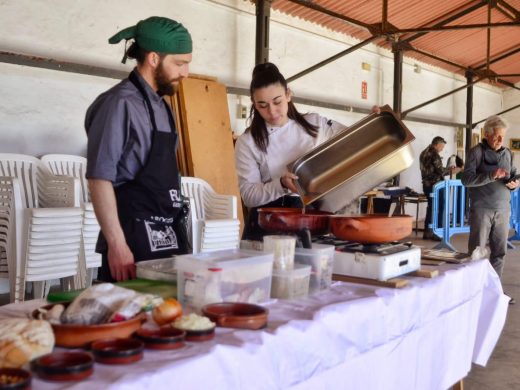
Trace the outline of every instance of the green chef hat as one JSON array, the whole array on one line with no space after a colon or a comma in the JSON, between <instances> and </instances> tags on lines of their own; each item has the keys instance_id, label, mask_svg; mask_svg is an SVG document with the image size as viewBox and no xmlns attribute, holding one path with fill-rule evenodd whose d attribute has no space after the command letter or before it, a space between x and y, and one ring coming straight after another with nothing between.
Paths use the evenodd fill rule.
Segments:
<instances>
[{"instance_id":1,"label":"green chef hat","mask_svg":"<svg viewBox=\"0 0 520 390\"><path fill-rule=\"evenodd\" d=\"M117 44L123 39L127 40L134 39L141 48L148 51L170 54L187 54L192 52L192 42L190 34L186 28L180 23L168 18L155 16L139 21L135 26L127 27L116 34L109 39L109 44ZM126 60L126 54L123 60L123 64Z\"/></svg>"}]
</instances>

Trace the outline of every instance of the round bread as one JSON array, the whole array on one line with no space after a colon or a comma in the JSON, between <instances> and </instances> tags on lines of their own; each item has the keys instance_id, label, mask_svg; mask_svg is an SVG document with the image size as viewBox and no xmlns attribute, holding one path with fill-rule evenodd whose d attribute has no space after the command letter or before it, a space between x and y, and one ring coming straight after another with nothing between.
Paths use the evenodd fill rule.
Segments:
<instances>
[{"instance_id":1,"label":"round bread","mask_svg":"<svg viewBox=\"0 0 520 390\"><path fill-rule=\"evenodd\" d=\"M0 319L0 368L18 368L33 359L40 356L51 352L54 346L55 338L51 326L47 321L18 318Z\"/></svg>"}]
</instances>

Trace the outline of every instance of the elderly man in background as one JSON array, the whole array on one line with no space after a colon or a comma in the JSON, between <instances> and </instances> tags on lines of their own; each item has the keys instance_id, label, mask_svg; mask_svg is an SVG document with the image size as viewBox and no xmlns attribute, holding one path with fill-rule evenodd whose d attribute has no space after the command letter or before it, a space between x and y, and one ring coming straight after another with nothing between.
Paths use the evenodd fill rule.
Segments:
<instances>
[{"instance_id":1,"label":"elderly man in background","mask_svg":"<svg viewBox=\"0 0 520 390\"><path fill-rule=\"evenodd\" d=\"M428 147L421 152L420 157L420 167L424 194L428 197L427 210L425 220L425 228L423 236L423 239L428 239L441 240L435 236L429 226L432 222L433 200L430 195L431 195L434 185L438 182L443 180L445 176L451 173L457 173L461 169L456 167L444 168L442 162L442 158L440 154L444 148L446 142L441 136L435 136ZM442 226L443 220L442 220L444 200L443 199L443 193L440 191L439 208L438 212L439 220L439 226Z\"/></svg>"},{"instance_id":2,"label":"elderly man in background","mask_svg":"<svg viewBox=\"0 0 520 390\"><path fill-rule=\"evenodd\" d=\"M515 178L516 170L513 165L512 151L502 145L508 126L506 122L498 116L490 116L484 124L484 138L481 143L472 148L469 153L462 178L462 182L468 189L470 200L470 215L469 219L470 229L468 248L471 254L476 247L486 247L488 240L491 253L489 261L497 273L501 278L505 261L509 229L510 209L510 192L519 186L519 181ZM509 303L514 303L515 299L511 298Z\"/></svg>"}]
</instances>

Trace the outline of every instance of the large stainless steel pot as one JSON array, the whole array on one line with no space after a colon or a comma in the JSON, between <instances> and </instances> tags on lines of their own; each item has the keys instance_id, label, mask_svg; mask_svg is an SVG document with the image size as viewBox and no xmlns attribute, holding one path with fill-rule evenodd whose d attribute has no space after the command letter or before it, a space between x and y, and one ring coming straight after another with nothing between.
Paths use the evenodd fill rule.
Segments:
<instances>
[{"instance_id":1,"label":"large stainless steel pot","mask_svg":"<svg viewBox=\"0 0 520 390\"><path fill-rule=\"evenodd\" d=\"M373 214L361 215L347 216L337 215L330 218L330 226L332 234L336 237L345 240L362 243L385 243L404 239L412 233L412 227L413 217L406 215L402 215L389 217L385 215Z\"/></svg>"},{"instance_id":2,"label":"large stainless steel pot","mask_svg":"<svg viewBox=\"0 0 520 390\"><path fill-rule=\"evenodd\" d=\"M305 205L313 204L318 209L333 212L339 211L367 191L372 189L381 183L410 167L413 161L413 154L411 143L415 138L412 134L388 106L383 106L380 114L371 114L344 131L310 151L292 163L288 165L288 170L298 176L295 185Z\"/></svg>"}]
</instances>

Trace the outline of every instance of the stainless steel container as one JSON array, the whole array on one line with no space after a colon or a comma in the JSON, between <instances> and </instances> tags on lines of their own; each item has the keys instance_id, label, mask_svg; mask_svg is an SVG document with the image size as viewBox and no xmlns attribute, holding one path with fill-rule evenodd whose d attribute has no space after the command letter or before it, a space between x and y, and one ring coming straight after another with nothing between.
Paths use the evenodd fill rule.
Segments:
<instances>
[{"instance_id":1,"label":"stainless steel container","mask_svg":"<svg viewBox=\"0 0 520 390\"><path fill-rule=\"evenodd\" d=\"M367 191L398 174L411 166L414 158L411 143L415 138L402 122L388 106L383 106L380 114L371 114L331 139L320 145L288 165L288 170L299 177L295 183L299 194L302 198L305 205L313 203L321 210L335 212L343 208Z\"/></svg>"}]
</instances>

